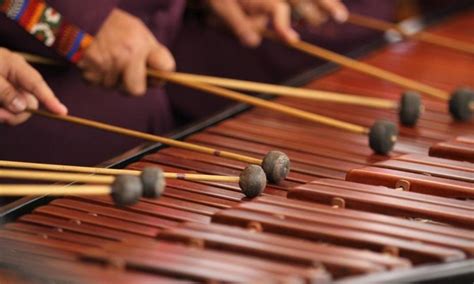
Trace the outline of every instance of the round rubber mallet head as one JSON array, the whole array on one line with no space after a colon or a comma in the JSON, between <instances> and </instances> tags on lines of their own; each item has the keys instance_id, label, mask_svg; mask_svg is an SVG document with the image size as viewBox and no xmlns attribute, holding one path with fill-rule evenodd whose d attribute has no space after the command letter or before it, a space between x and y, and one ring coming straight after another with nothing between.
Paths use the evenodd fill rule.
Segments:
<instances>
[{"instance_id":1,"label":"round rubber mallet head","mask_svg":"<svg viewBox=\"0 0 474 284\"><path fill-rule=\"evenodd\" d=\"M264 171L260 166L256 165L249 165L242 171L239 177L239 185L242 191L246 197L252 198L260 195L264 191L266 184L267 178Z\"/></svg>"},{"instance_id":2,"label":"round rubber mallet head","mask_svg":"<svg viewBox=\"0 0 474 284\"><path fill-rule=\"evenodd\" d=\"M117 176L111 186L112 190L111 195L114 202L118 207L123 207L132 205L138 202L139 198L142 197L143 191L143 187L139 177L135 176L125 175L120 175L122 176Z\"/></svg>"},{"instance_id":3,"label":"round rubber mallet head","mask_svg":"<svg viewBox=\"0 0 474 284\"><path fill-rule=\"evenodd\" d=\"M398 130L396 125L391 122L383 120L379 120L374 123L370 130L369 137L369 144L371 148L375 153L385 155L389 153L393 148L397 139L398 134Z\"/></svg>"},{"instance_id":4,"label":"round rubber mallet head","mask_svg":"<svg viewBox=\"0 0 474 284\"><path fill-rule=\"evenodd\" d=\"M143 185L143 197L150 198L159 198L164 191L166 184L166 180L165 180L163 171L157 167L148 167L144 168L140 176L141 181Z\"/></svg>"},{"instance_id":5,"label":"round rubber mallet head","mask_svg":"<svg viewBox=\"0 0 474 284\"><path fill-rule=\"evenodd\" d=\"M265 173L268 180L272 183L277 184L284 180L290 172L290 160L286 154L282 152L278 151L270 151L264 158L261 165Z\"/></svg>"},{"instance_id":6,"label":"round rubber mallet head","mask_svg":"<svg viewBox=\"0 0 474 284\"><path fill-rule=\"evenodd\" d=\"M449 111L453 117L457 120L461 121L465 121L469 120L472 116L473 112L474 96L474 91L469 88L460 88L454 91L449 101Z\"/></svg>"},{"instance_id":7,"label":"round rubber mallet head","mask_svg":"<svg viewBox=\"0 0 474 284\"><path fill-rule=\"evenodd\" d=\"M420 94L416 92L412 91L404 92L400 100L399 107L399 119L402 125L408 126L412 126L416 125L422 111L423 107Z\"/></svg>"}]
</instances>

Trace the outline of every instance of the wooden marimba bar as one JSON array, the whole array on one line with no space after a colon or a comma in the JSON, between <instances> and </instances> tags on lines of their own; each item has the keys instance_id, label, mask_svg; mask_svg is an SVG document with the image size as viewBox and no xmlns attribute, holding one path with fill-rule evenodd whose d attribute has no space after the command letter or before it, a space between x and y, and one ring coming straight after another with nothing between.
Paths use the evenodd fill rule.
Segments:
<instances>
[{"instance_id":1,"label":"wooden marimba bar","mask_svg":"<svg viewBox=\"0 0 474 284\"><path fill-rule=\"evenodd\" d=\"M251 200L245 198L237 184L168 180L166 189L160 200L142 199L135 205L124 209L115 208L109 196L69 196L55 199L8 223L0 231L0 275L5 271L4 278L13 277L12 272L22 272L36 279L92 282L117 281L150 282L180 280L211 282L328 282L335 280L377 279L381 281L423 267L431 267L433 273L446 265L463 267L471 264L474 253L474 167L472 163L428 156L428 151L437 156L455 158L457 154L441 155L440 145L453 138L469 147L474 130L474 122L457 123L449 116L446 105L425 96L426 110L416 128L401 127L400 137L390 157L374 155L361 136L256 108L226 120L187 137L187 141L258 158L273 149L285 151L292 160L292 171L287 180L278 185L269 184L262 196ZM453 89L459 85L474 85L472 68L474 57L418 42L409 41L385 48L370 55L365 61L447 90ZM156 165L166 171L203 173L236 176L245 167L245 163L175 148L164 148L128 165L131 170ZM309 83L310 87L396 99L402 89L345 68ZM396 112L279 97L277 102L367 126L376 118L396 119ZM433 29L434 33L439 32L465 40L464 35L474 23L472 12Z\"/></svg>"},{"instance_id":2,"label":"wooden marimba bar","mask_svg":"<svg viewBox=\"0 0 474 284\"><path fill-rule=\"evenodd\" d=\"M460 136L453 139L449 141L437 143L430 148L430 155L433 156L469 162L474 163L474 136Z\"/></svg>"}]
</instances>

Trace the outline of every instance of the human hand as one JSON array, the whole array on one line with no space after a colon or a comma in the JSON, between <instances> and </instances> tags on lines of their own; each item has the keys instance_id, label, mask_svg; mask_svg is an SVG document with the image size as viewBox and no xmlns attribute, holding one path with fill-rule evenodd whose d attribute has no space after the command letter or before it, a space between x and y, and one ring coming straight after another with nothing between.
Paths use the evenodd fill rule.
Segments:
<instances>
[{"instance_id":1,"label":"human hand","mask_svg":"<svg viewBox=\"0 0 474 284\"><path fill-rule=\"evenodd\" d=\"M208 0L208 4L215 14L225 22L244 45L252 47L258 46L262 39L260 32L264 30L270 21L276 33L281 39L287 42L294 42L299 39L299 35L291 26L291 11L292 9L311 24L318 25L327 20L329 15L339 22L344 22L348 16L348 12L346 8L340 0L291 0L287 1L279 0Z\"/></svg>"},{"instance_id":2,"label":"human hand","mask_svg":"<svg viewBox=\"0 0 474 284\"><path fill-rule=\"evenodd\" d=\"M92 83L109 87L113 87L120 81L122 81L126 90L133 95L142 95L146 92L147 71L147 67L158 70L171 71L175 69L175 61L170 51L163 45L158 42L153 35L141 20L119 9L114 9L108 17L100 29L91 45L86 49L82 58L78 65L82 69L84 78Z\"/></svg>"},{"instance_id":3,"label":"human hand","mask_svg":"<svg viewBox=\"0 0 474 284\"><path fill-rule=\"evenodd\" d=\"M27 63L24 58L19 55L13 53L4 48L0 48L0 123L6 123L12 125L17 125L27 120L31 114L24 111L28 108L33 109L37 109L40 102L50 111L57 114L63 115L67 114L67 108L58 100L40 74L40 73Z\"/></svg>"},{"instance_id":4,"label":"human hand","mask_svg":"<svg viewBox=\"0 0 474 284\"><path fill-rule=\"evenodd\" d=\"M208 4L217 16L225 22L241 42L243 44L250 47L255 47L259 45L262 39L260 32L264 30L270 21L277 34L286 41L295 41L299 38L297 32L292 29L291 24L291 12L289 4L285 1L281 0L208 0Z\"/></svg>"},{"instance_id":5,"label":"human hand","mask_svg":"<svg viewBox=\"0 0 474 284\"><path fill-rule=\"evenodd\" d=\"M349 13L345 5L339 0L289 0L295 14L302 19L311 25L316 26L320 25L325 22L330 18L334 19L336 22L343 23L348 19Z\"/></svg>"}]
</instances>

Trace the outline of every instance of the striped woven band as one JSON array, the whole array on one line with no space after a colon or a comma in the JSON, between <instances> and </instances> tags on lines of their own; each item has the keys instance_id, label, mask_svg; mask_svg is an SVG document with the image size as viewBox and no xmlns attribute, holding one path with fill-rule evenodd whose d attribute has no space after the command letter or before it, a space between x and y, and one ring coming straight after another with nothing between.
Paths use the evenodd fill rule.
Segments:
<instances>
[{"instance_id":1,"label":"striped woven band","mask_svg":"<svg viewBox=\"0 0 474 284\"><path fill-rule=\"evenodd\" d=\"M49 47L53 48L61 55L65 57L70 61L74 63L78 62L82 55L82 52L89 46L92 41L92 36L86 33L74 25L65 20L56 10L51 7L43 0L0 0L0 12L4 13L9 18L17 23L29 33Z\"/></svg>"}]
</instances>

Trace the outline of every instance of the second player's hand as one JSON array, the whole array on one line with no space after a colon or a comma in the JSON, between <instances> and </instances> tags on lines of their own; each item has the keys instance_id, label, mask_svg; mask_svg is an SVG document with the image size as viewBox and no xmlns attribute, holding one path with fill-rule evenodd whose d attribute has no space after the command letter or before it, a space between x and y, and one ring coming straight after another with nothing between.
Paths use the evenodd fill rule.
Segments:
<instances>
[{"instance_id":1,"label":"second player's hand","mask_svg":"<svg viewBox=\"0 0 474 284\"><path fill-rule=\"evenodd\" d=\"M252 47L258 46L262 41L261 31L265 29L270 22L277 35L283 40L287 42L296 42L299 38L299 34L291 27L291 18L292 10L296 11L301 17L309 23L315 25L319 25L331 17L339 22L347 21L348 13L347 9L340 0L291 0L287 1L279 0L208 0L208 4L217 16L224 21L244 45Z\"/></svg>"},{"instance_id":2,"label":"second player's hand","mask_svg":"<svg viewBox=\"0 0 474 284\"><path fill-rule=\"evenodd\" d=\"M247 46L254 47L259 45L262 38L260 32L264 29L270 21L273 27L278 35L286 41L296 41L299 35L291 28L291 12L289 4L285 1L281 0L208 0L209 5L216 15L225 22L242 43Z\"/></svg>"},{"instance_id":3,"label":"second player's hand","mask_svg":"<svg viewBox=\"0 0 474 284\"><path fill-rule=\"evenodd\" d=\"M289 0L293 10L304 20L311 25L317 26L325 22L332 17L336 22L343 23L348 19L349 13L345 5L339 0Z\"/></svg>"}]
</instances>

